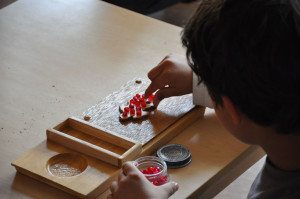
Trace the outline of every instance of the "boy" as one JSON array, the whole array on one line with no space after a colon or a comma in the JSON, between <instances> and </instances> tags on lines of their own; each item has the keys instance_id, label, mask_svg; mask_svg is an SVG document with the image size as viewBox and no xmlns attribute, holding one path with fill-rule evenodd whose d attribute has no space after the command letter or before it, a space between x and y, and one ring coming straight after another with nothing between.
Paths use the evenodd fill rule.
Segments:
<instances>
[{"instance_id":1,"label":"boy","mask_svg":"<svg viewBox=\"0 0 300 199\"><path fill-rule=\"evenodd\" d=\"M173 55L166 58L156 67L150 71L148 75L152 82L146 91L146 95L157 90L155 102L156 106L164 98L175 95L182 95L193 91L194 95L199 95L198 87L204 84L207 88L216 114L222 124L236 137L245 143L259 145L266 151L267 158L264 166L256 178L247 197L252 199L263 198L300 198L300 55L300 0L239 0L213 1L208 0L203 2L195 15L184 30L182 38L183 44L187 49L188 64L193 70L186 66L185 59ZM178 189L178 185L173 182L157 187L153 186L131 163L126 163L119 177L118 182L113 182L111 186L112 198L167 198ZM193 85L192 70L201 83Z\"/></svg>"}]
</instances>

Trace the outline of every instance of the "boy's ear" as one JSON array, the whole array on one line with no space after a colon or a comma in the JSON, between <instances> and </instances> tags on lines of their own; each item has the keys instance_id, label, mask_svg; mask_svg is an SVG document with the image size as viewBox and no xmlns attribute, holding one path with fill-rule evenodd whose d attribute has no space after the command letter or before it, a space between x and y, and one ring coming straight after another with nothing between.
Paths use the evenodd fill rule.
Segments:
<instances>
[{"instance_id":1,"label":"boy's ear","mask_svg":"<svg viewBox=\"0 0 300 199\"><path fill-rule=\"evenodd\" d=\"M241 120L241 114L237 108L233 103L230 98L226 97L227 96L222 96L223 105L223 109L225 109L233 123L233 124L237 125L240 124Z\"/></svg>"}]
</instances>

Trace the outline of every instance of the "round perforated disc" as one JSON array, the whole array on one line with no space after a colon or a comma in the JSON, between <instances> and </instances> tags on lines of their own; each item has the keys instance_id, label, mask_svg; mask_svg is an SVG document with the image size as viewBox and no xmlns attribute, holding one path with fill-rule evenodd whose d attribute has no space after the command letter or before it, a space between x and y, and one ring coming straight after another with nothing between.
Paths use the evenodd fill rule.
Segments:
<instances>
[{"instance_id":1,"label":"round perforated disc","mask_svg":"<svg viewBox=\"0 0 300 199\"><path fill-rule=\"evenodd\" d=\"M157 156L165 161L169 168L177 168L185 166L191 162L191 154L187 148L179 144L168 144L170 145L166 145L157 150Z\"/></svg>"}]
</instances>

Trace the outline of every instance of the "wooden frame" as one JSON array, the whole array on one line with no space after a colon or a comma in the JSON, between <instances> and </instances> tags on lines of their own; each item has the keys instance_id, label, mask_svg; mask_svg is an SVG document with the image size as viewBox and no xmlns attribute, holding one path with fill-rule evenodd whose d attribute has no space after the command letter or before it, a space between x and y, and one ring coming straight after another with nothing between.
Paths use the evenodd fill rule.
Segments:
<instances>
[{"instance_id":1,"label":"wooden frame","mask_svg":"<svg viewBox=\"0 0 300 199\"><path fill-rule=\"evenodd\" d=\"M85 154L96 158L116 166L121 167L123 163L135 157L140 154L142 148L141 144L132 141L126 138L119 135L117 136L111 133L104 131L98 127L89 123L85 121L74 117L71 117L66 120L53 128L47 129L47 139L62 145L71 149ZM118 153L111 150L117 148ZM70 132L70 128L73 132ZM66 131L67 128L69 132Z\"/></svg>"}]
</instances>

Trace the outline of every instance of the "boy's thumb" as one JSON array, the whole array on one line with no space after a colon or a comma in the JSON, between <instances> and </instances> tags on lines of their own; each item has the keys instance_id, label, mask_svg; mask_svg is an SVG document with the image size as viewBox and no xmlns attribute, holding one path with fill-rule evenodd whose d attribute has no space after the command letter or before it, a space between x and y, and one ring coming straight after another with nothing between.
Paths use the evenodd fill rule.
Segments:
<instances>
[{"instance_id":1,"label":"boy's thumb","mask_svg":"<svg viewBox=\"0 0 300 199\"><path fill-rule=\"evenodd\" d=\"M165 184L160 186L160 187L168 193L168 197L169 197L175 193L179 188L179 187L178 183L174 182L169 182Z\"/></svg>"}]
</instances>

